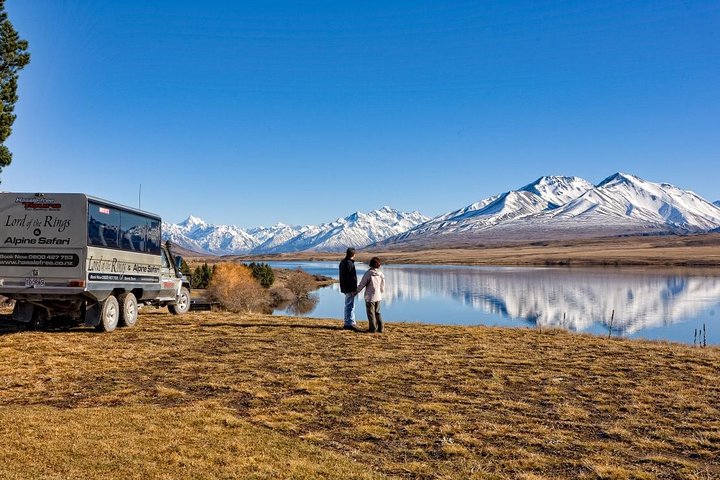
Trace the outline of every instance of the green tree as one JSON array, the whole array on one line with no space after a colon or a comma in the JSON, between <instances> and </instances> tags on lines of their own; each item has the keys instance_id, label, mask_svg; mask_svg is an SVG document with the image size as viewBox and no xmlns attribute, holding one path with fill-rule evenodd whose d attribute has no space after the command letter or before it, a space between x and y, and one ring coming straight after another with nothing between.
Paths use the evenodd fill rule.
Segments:
<instances>
[{"instance_id":1,"label":"green tree","mask_svg":"<svg viewBox=\"0 0 720 480\"><path fill-rule=\"evenodd\" d=\"M273 270L268 264L264 263L258 263L252 262L247 266L251 269L253 277L260 282L263 287L268 288L273 284L275 279Z\"/></svg>"},{"instance_id":2,"label":"green tree","mask_svg":"<svg viewBox=\"0 0 720 480\"><path fill-rule=\"evenodd\" d=\"M12 154L5 144L6 140L12 132L12 126L16 118L13 110L18 99L17 91L18 79L18 72L30 62L30 55L28 51L28 42L21 39L11 23L5 10L5 0L0 0L0 109L0 172L12 162Z\"/></svg>"},{"instance_id":3,"label":"green tree","mask_svg":"<svg viewBox=\"0 0 720 480\"><path fill-rule=\"evenodd\" d=\"M193 288L200 289L205 289L209 284L215 270L215 266L211 269L205 262L203 265L195 269L192 275L192 283Z\"/></svg>"},{"instance_id":4,"label":"green tree","mask_svg":"<svg viewBox=\"0 0 720 480\"><path fill-rule=\"evenodd\" d=\"M189 266L185 260L183 258L181 265L180 270L185 276L191 275L192 272Z\"/></svg>"}]
</instances>

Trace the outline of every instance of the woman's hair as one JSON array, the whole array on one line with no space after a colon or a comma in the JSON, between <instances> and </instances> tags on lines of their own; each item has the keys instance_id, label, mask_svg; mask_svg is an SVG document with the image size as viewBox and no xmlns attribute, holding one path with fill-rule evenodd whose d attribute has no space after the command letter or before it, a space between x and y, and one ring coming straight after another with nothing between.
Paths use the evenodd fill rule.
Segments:
<instances>
[{"instance_id":1,"label":"woman's hair","mask_svg":"<svg viewBox=\"0 0 720 480\"><path fill-rule=\"evenodd\" d=\"M378 257L374 257L370 260L369 265L372 268L379 268L381 264L380 260Z\"/></svg>"}]
</instances>

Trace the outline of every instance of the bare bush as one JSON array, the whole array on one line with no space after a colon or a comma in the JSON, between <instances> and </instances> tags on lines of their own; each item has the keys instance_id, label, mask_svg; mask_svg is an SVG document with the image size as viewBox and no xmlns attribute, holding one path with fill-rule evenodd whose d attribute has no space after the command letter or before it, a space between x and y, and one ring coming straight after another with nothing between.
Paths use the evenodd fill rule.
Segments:
<instances>
[{"instance_id":1,"label":"bare bush","mask_svg":"<svg viewBox=\"0 0 720 480\"><path fill-rule=\"evenodd\" d=\"M217 265L207 290L207 296L209 300L218 302L226 309L233 312L262 312L266 311L270 302L269 294L252 275L252 271L245 265L233 263L222 263Z\"/></svg>"},{"instance_id":2,"label":"bare bush","mask_svg":"<svg viewBox=\"0 0 720 480\"><path fill-rule=\"evenodd\" d=\"M285 286L294 296L296 300L308 299L310 291L314 289L315 285L313 276L299 269L297 269L289 274L285 282Z\"/></svg>"},{"instance_id":3,"label":"bare bush","mask_svg":"<svg viewBox=\"0 0 720 480\"><path fill-rule=\"evenodd\" d=\"M295 296L288 288L282 287L274 287L268 290L271 297L274 306L282 305L288 303L295 301Z\"/></svg>"}]
</instances>

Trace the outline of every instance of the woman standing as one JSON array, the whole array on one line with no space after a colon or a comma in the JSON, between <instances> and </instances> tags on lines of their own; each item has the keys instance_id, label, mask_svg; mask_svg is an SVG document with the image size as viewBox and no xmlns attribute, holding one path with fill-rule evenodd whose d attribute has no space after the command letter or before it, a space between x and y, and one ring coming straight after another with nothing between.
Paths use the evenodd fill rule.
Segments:
<instances>
[{"instance_id":1,"label":"woman standing","mask_svg":"<svg viewBox=\"0 0 720 480\"><path fill-rule=\"evenodd\" d=\"M385 280L384 275L380 270L381 263L379 257L373 257L369 263L370 268L363 276L357 288L358 293L365 287L365 292L364 296L366 304L366 311L369 324L369 333L383 333L383 324L380 309L380 305L385 287Z\"/></svg>"}]
</instances>

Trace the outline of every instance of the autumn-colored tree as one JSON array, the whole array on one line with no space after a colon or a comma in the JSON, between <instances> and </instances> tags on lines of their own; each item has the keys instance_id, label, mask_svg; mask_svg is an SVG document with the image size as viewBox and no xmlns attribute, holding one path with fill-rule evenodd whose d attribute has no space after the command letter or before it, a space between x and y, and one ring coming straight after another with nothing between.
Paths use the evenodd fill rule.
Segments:
<instances>
[{"instance_id":1,"label":"autumn-colored tree","mask_svg":"<svg viewBox=\"0 0 720 480\"><path fill-rule=\"evenodd\" d=\"M265 310L269 304L269 295L267 290L253 277L251 269L242 264L230 263L221 263L216 266L207 290L207 296L210 300L219 302L226 309L233 312L259 312Z\"/></svg>"}]
</instances>

